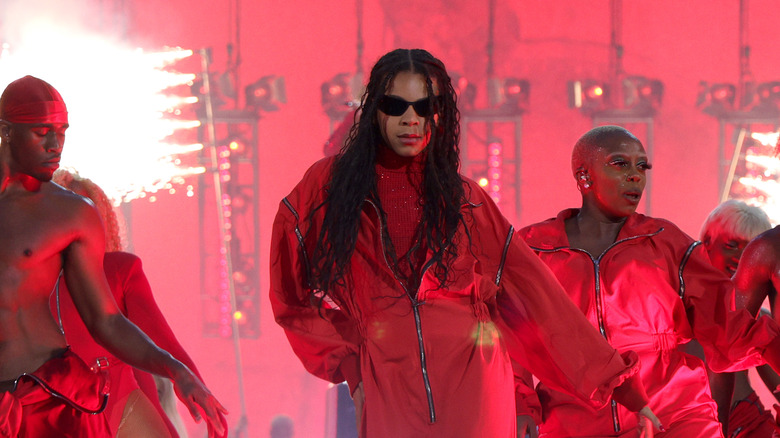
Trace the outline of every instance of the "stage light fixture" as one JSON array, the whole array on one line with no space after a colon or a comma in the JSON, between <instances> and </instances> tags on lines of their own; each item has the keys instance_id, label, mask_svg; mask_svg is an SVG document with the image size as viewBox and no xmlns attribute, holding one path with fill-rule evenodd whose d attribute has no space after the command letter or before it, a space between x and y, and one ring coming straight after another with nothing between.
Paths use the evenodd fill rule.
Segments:
<instances>
[{"instance_id":1,"label":"stage light fixture","mask_svg":"<svg viewBox=\"0 0 780 438\"><path fill-rule=\"evenodd\" d=\"M744 84L745 90L742 94L741 102L737 104L737 86L727 83L709 83L705 81L700 81L696 106L701 108L703 112L716 117L722 117L739 114L750 117L774 118L780 116L780 81L774 81L764 82L757 85L751 82Z\"/></svg>"},{"instance_id":2,"label":"stage light fixture","mask_svg":"<svg viewBox=\"0 0 780 438\"><path fill-rule=\"evenodd\" d=\"M702 109L706 113L715 116L723 115L735 109L736 93L736 86L728 83L716 83L710 84L705 81L700 81L699 86L699 91L697 99L696 106Z\"/></svg>"},{"instance_id":3,"label":"stage light fixture","mask_svg":"<svg viewBox=\"0 0 780 438\"><path fill-rule=\"evenodd\" d=\"M244 134L238 133L234 133L227 136L220 141L220 145L225 145L232 159L235 159L251 157L255 152L255 148L252 142Z\"/></svg>"},{"instance_id":4,"label":"stage light fixture","mask_svg":"<svg viewBox=\"0 0 780 438\"><path fill-rule=\"evenodd\" d=\"M335 75L335 76L321 85L321 104L326 114L333 120L342 120L350 112L359 106L363 90L362 76L343 72Z\"/></svg>"},{"instance_id":5,"label":"stage light fixture","mask_svg":"<svg viewBox=\"0 0 780 438\"><path fill-rule=\"evenodd\" d=\"M615 94L606 81L587 79L568 81L569 107L580 109L583 113L590 116L605 115L626 115L643 117L652 116L661 104L664 88L663 84L660 80L652 79L642 76L627 76L614 84L618 89L619 93Z\"/></svg>"},{"instance_id":6,"label":"stage light fixture","mask_svg":"<svg viewBox=\"0 0 780 438\"><path fill-rule=\"evenodd\" d=\"M239 138L234 138L229 141L228 146L231 151L231 155L243 155L246 151L246 143L243 139Z\"/></svg>"},{"instance_id":7,"label":"stage light fixture","mask_svg":"<svg viewBox=\"0 0 780 438\"><path fill-rule=\"evenodd\" d=\"M240 331L241 336L247 338L257 338L260 333L260 311L259 298L258 294L252 294L248 295L236 294L236 310L233 314L233 318L235 319Z\"/></svg>"},{"instance_id":8,"label":"stage light fixture","mask_svg":"<svg viewBox=\"0 0 780 438\"><path fill-rule=\"evenodd\" d=\"M493 79L489 81L489 91L492 103L498 108L508 113L517 114L522 113L528 109L530 89L530 85L528 80L515 78L502 78L498 79Z\"/></svg>"},{"instance_id":9,"label":"stage light fixture","mask_svg":"<svg viewBox=\"0 0 780 438\"><path fill-rule=\"evenodd\" d=\"M280 76L270 75L261 78L257 81L249 85L245 89L245 101L246 107L255 110L261 110L269 112L279 110L280 104L287 103L284 77Z\"/></svg>"},{"instance_id":10,"label":"stage light fixture","mask_svg":"<svg viewBox=\"0 0 780 438\"><path fill-rule=\"evenodd\" d=\"M195 106L195 111L199 118L204 118L206 113L205 104L207 101L205 97L206 93L206 89L203 83L202 79L196 79L190 86L190 90L193 96L197 98L197 103ZM222 94L219 89L218 85L211 83L211 102L213 108L218 108L224 105L226 102Z\"/></svg>"},{"instance_id":11,"label":"stage light fixture","mask_svg":"<svg viewBox=\"0 0 780 438\"><path fill-rule=\"evenodd\" d=\"M585 79L583 80L576 80L568 82L569 107L579 109L586 114L590 114L605 110L610 107L609 100L609 89L605 82L591 79Z\"/></svg>"},{"instance_id":12,"label":"stage light fixture","mask_svg":"<svg viewBox=\"0 0 780 438\"><path fill-rule=\"evenodd\" d=\"M651 79L641 76L630 76L622 80L623 90L623 107L626 109L633 109L650 111L654 111L660 107L664 89L663 83L659 80L655 79Z\"/></svg>"},{"instance_id":13,"label":"stage light fixture","mask_svg":"<svg viewBox=\"0 0 780 438\"><path fill-rule=\"evenodd\" d=\"M756 88L756 94L759 100L752 110L764 113L780 113L780 81L772 81L770 82L766 82L759 84Z\"/></svg>"},{"instance_id":14,"label":"stage light fixture","mask_svg":"<svg viewBox=\"0 0 780 438\"><path fill-rule=\"evenodd\" d=\"M475 108L475 104L477 89L475 85L466 78L457 73L451 73L450 76L452 85L456 93L458 100L458 107L463 111L470 111Z\"/></svg>"}]
</instances>

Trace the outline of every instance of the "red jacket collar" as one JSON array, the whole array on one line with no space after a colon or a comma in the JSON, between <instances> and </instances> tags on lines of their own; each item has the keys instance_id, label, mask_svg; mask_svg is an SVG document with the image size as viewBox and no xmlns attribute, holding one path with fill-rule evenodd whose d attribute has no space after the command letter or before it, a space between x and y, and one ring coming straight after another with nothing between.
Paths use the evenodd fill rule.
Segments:
<instances>
[{"instance_id":1,"label":"red jacket collar","mask_svg":"<svg viewBox=\"0 0 780 438\"><path fill-rule=\"evenodd\" d=\"M529 246L542 249L552 249L570 246L565 230L565 220L577 215L581 209L573 208L563 210L554 218L523 228L520 233ZM635 212L627 219L618 235L617 240L643 235L649 235L657 233L664 228L664 221L643 215Z\"/></svg>"}]
</instances>

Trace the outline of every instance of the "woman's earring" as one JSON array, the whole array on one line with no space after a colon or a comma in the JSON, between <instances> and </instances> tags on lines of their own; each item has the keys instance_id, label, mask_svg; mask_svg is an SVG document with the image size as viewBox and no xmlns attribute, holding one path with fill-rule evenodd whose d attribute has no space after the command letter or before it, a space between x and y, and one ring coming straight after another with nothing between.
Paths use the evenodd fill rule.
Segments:
<instances>
[{"instance_id":1,"label":"woman's earring","mask_svg":"<svg viewBox=\"0 0 780 438\"><path fill-rule=\"evenodd\" d=\"M581 174L579 177L579 179L583 182L582 186L586 189L590 188L591 184L589 180L588 181L588 176L585 174Z\"/></svg>"}]
</instances>

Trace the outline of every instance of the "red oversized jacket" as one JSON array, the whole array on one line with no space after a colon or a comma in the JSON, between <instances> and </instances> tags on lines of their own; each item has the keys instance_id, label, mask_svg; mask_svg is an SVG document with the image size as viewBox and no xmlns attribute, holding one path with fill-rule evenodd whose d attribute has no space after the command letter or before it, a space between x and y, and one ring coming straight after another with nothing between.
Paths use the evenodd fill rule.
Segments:
<instances>
[{"instance_id":1,"label":"red oversized jacket","mask_svg":"<svg viewBox=\"0 0 780 438\"><path fill-rule=\"evenodd\" d=\"M586 251L570 248L563 221L577 214L577 209L562 211L556 218L521 229L518 234L553 271L570 297L591 322L618 351L632 350L638 352L641 362L641 377L650 398L650 406L673 437L720 437L715 404L710 397L706 372L702 361L681 352L677 346L695 337L702 344L709 364L716 371L733 371L763 364L762 353L771 365L777 366L780 353L777 325L769 317L755 321L746 311L733 311L734 288L730 280L710 265L704 248L668 221L634 214L627 219L614 243L600 255L589 255ZM620 436L636 426L636 416L613 404L596 411L579 400L542 384L537 387L544 420L540 436L558 437L585 436ZM533 406L533 400L524 403Z\"/></svg>"},{"instance_id":2,"label":"red oversized jacket","mask_svg":"<svg viewBox=\"0 0 780 438\"><path fill-rule=\"evenodd\" d=\"M521 240L513 238L514 231L485 192L470 180L465 183L469 203L462 208L470 240L461 228L456 237L458 256L452 267L452 283L440 290L431 271L424 272L419 289L406 293L385 260L378 209L370 200L363 203L357 240L345 286L333 289L321 307L307 283L307 257L313 249L323 212L321 208L309 222L310 211L324 200L333 158L326 158L314 164L293 191L282 200L273 227L271 250L271 302L276 320L284 329L292 347L308 371L334 383L346 380L352 390L362 380L365 396L361 437L483 437L514 438L516 425L510 356L554 387L586 399L593 397L602 402L637 369L603 341L567 298L550 272ZM628 397L638 411L647 401L641 389Z\"/></svg>"}]
</instances>

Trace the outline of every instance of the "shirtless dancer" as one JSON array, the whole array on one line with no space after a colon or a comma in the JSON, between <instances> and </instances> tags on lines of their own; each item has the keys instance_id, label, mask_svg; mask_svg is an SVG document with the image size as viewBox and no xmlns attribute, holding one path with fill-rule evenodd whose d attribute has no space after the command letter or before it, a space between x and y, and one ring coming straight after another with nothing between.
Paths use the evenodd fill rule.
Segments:
<instances>
[{"instance_id":1,"label":"shirtless dancer","mask_svg":"<svg viewBox=\"0 0 780 438\"><path fill-rule=\"evenodd\" d=\"M188 368L161 349L120 313L113 299L103 272L104 233L97 210L81 197L50 182L53 172L58 168L68 122L66 107L59 93L49 84L31 75L10 83L0 97L0 436L46 437L51 436L108 436L104 416L90 414L101 410L103 385L94 373L68 349L66 342L49 310L49 297L59 277L63 276L81 317L95 339L124 362L173 380L177 394L198 422L203 414L218 434L225 433L220 419L226 411L205 386Z\"/></svg>"}]
</instances>

